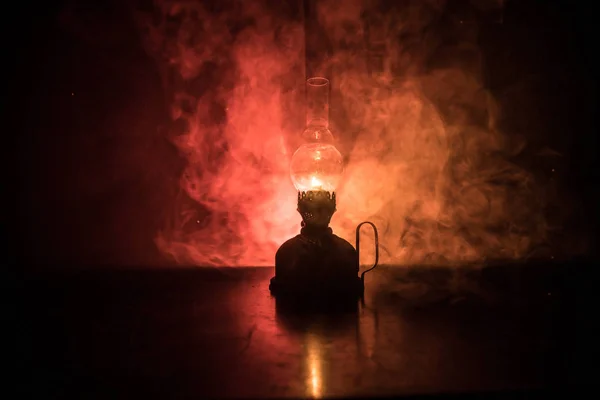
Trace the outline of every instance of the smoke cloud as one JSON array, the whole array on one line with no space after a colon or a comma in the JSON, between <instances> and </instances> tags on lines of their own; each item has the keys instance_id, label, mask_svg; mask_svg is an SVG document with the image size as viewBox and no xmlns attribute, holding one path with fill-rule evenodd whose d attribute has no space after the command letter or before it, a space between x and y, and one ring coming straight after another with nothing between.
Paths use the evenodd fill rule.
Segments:
<instances>
[{"instance_id":1,"label":"smoke cloud","mask_svg":"<svg viewBox=\"0 0 600 400\"><path fill-rule=\"evenodd\" d=\"M466 23L450 40L438 28L448 4L436 0L403 2L387 8L376 2L323 0L315 3L320 37L315 41L327 44L328 54L317 68L332 81L331 125L339 150L345 155L345 172L338 194L338 211L331 222L335 233L353 242L355 226L363 220L372 220L380 230L381 262L389 264L451 264L524 257L545 240L548 227L543 212L545 199L532 174L508 161L524 147L524 143L510 139L498 124L501 114L497 103L482 82L483 60L477 44L478 25ZM273 265L276 248L299 230L300 218L295 209L296 194L289 176L289 159L298 145L304 121L305 34L302 2L236 1L203 2L158 0L148 9L135 9L145 48L157 61L167 93L173 122L170 137L187 164L180 178L180 194L163 231L157 232L156 243L162 252L182 265L247 266ZM370 233L365 233L362 262L368 264L373 254ZM502 2L482 1L489 8Z\"/></svg>"}]
</instances>

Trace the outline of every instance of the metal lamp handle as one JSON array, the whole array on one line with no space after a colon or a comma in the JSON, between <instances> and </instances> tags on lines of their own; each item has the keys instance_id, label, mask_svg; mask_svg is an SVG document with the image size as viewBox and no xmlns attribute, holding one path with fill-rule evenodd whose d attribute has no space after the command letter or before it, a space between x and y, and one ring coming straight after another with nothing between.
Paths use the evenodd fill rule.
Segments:
<instances>
[{"instance_id":1,"label":"metal lamp handle","mask_svg":"<svg viewBox=\"0 0 600 400\"><path fill-rule=\"evenodd\" d=\"M357 226L356 231L356 245L358 261L360 266L360 230L362 226L366 224L370 225L373 229L375 242L375 259L374 263L372 267L362 272L360 279L364 284L364 277L366 273L372 271L378 264L379 254L378 232L376 226L372 222L368 221L364 221Z\"/></svg>"}]
</instances>

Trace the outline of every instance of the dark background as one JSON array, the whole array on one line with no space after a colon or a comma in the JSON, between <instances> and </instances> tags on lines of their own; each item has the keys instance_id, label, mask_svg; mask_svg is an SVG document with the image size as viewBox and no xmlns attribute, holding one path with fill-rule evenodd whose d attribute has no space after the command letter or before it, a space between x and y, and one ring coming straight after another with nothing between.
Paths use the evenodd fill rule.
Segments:
<instances>
[{"instance_id":1,"label":"dark background","mask_svg":"<svg viewBox=\"0 0 600 400\"><path fill-rule=\"evenodd\" d=\"M168 125L167 103L155 63L144 53L128 10L109 2L77 2L78 16L64 15L64 3L48 1L34 5L20 3L17 11L5 14L4 35L7 90L3 99L8 174L7 207L9 259L18 271L34 264L46 267L105 265L164 265L152 241L171 205L182 163L161 129ZM49 397L115 397L120 394L186 395L267 393L273 383L297 384L271 360L291 361L273 349L272 342L291 340L292 345L275 347L300 355L305 331L289 328L284 335L254 343L240 365L229 361L246 347L247 331L255 324L280 322L267 291L271 271L246 269L230 276L211 270L132 273L111 271L87 275L35 274L18 287L17 305L26 306L9 330L25 343L16 342L20 388ZM346 355L333 369L354 374L382 389L392 387L402 380L428 383L430 391L483 386L495 388L536 386L565 387L592 382L592 295L591 270L569 263L517 270L501 265L474 276L486 296L449 295L435 283L454 279L449 271L408 271L399 290L394 287L393 269L373 274L392 287L367 286L370 307L381 315L380 358L397 358L396 370L375 369ZM479 43L485 54L486 84L501 101L511 129L525 135L534 152L547 146L563 154L559 158L536 158L530 153L518 161L559 181L558 187L572 196L572 214L561 235L584 234L594 239L598 205L595 118L596 66L592 56L592 2L507 1L501 23L482 23ZM334 331L344 331L348 338L331 340L352 350L355 327L336 325ZM426 285L426 299L410 299L411 284ZM345 374L334 385L349 388ZM377 313L368 311L361 319L377 319ZM509 91L523 81L525 90ZM331 338L327 328L316 336ZM235 336L235 340L219 333L220 329Z\"/></svg>"},{"instance_id":2,"label":"dark background","mask_svg":"<svg viewBox=\"0 0 600 400\"><path fill-rule=\"evenodd\" d=\"M5 26L8 95L5 99L6 120L10 122L4 136L16 141L7 146L11 183L8 192L15 205L7 210L18 262L69 265L85 264L138 265L157 265L166 262L159 257L152 241L171 205L183 163L167 140L163 130L168 126L167 103L155 63L144 52L128 9L119 2L72 2L76 14L65 13L65 2L52 1L29 7L23 6L8 17L13 23ZM593 221L597 218L595 97L596 79L592 53L592 19L594 14L585 2L551 1L509 1L504 6L502 23L481 22L480 45L485 55L486 84L500 100L510 130L524 135L533 151L547 146L561 153L563 157L537 158L525 151L523 164L546 172L555 167L558 187L573 199L564 205L573 211L562 232L563 238L570 232L595 237ZM462 1L451 1L447 12L460 13ZM509 91L523 81L522 90Z\"/></svg>"}]
</instances>

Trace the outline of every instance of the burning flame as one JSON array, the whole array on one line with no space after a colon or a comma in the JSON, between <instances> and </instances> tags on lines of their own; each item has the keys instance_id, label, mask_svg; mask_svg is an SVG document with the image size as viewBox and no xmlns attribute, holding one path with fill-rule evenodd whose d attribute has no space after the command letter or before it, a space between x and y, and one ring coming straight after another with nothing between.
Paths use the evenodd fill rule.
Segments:
<instances>
[{"instance_id":1,"label":"burning flame","mask_svg":"<svg viewBox=\"0 0 600 400\"><path fill-rule=\"evenodd\" d=\"M311 185L313 189L318 190L322 187L322 185L321 181L317 178L313 176L312 178L311 176Z\"/></svg>"},{"instance_id":2,"label":"burning flame","mask_svg":"<svg viewBox=\"0 0 600 400\"><path fill-rule=\"evenodd\" d=\"M546 225L532 175L507 160L518 150L497 127L499 112L496 102L481 84L481 56L476 45L476 25L469 26L459 48L447 48L449 56L436 56L438 68L426 67L442 41L427 29L443 11L444 1L413 2L394 12L375 13L367 1L345 1L342 8L336 0L322 0L317 9L324 40L337 50L324 64L332 73L332 130L348 163L338 191L338 210L331 223L335 233L351 241L356 224L368 218L380 228L381 263L450 263L522 257L545 238ZM210 7L200 2L156 0L154 14L138 13L146 47L159 63L171 104L173 123L172 140L187 164L180 178L181 195L164 230L157 234L156 243L162 252L182 264L209 265L273 265L275 251L282 242L299 232L300 217L296 211L296 195L289 176L289 162L303 130L304 31L299 2L267 3L254 1L233 2L229 7ZM366 27L361 17L367 11L376 21L369 24L370 47L383 49L382 64L368 65L362 46Z\"/></svg>"}]
</instances>

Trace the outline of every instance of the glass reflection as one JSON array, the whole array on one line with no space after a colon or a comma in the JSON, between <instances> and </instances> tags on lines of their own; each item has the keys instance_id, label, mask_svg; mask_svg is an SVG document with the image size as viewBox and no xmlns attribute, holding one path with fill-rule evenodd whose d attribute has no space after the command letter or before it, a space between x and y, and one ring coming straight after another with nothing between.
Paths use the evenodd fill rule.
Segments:
<instances>
[{"instance_id":1,"label":"glass reflection","mask_svg":"<svg viewBox=\"0 0 600 400\"><path fill-rule=\"evenodd\" d=\"M321 398L323 391L322 384L323 350L318 337L313 334L308 334L306 346L307 350L306 363L308 371L307 386L307 395L313 398Z\"/></svg>"}]
</instances>

